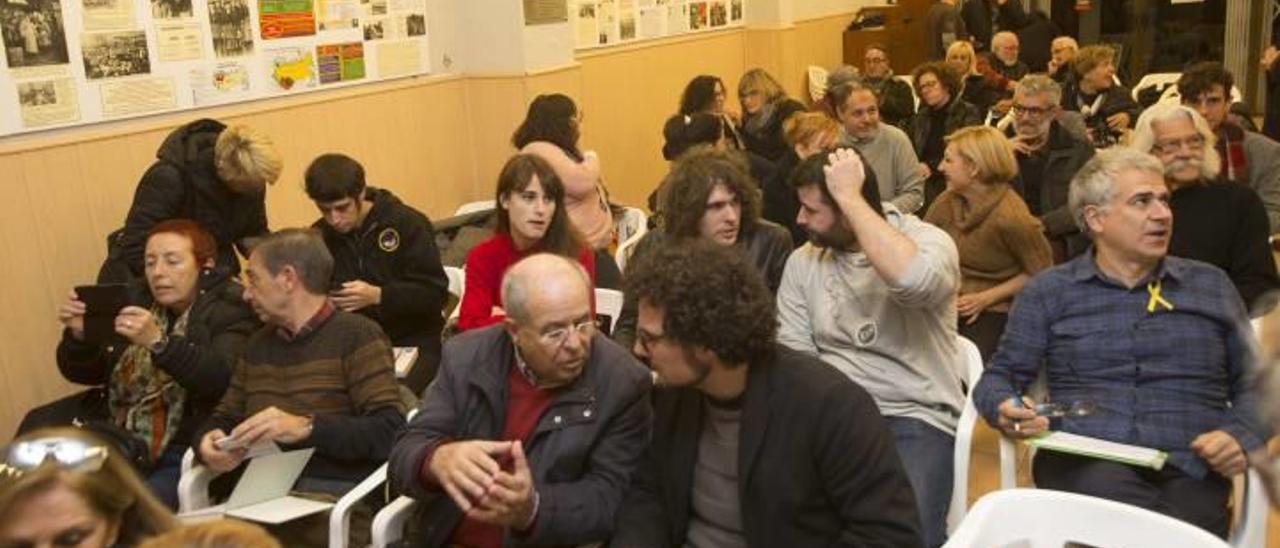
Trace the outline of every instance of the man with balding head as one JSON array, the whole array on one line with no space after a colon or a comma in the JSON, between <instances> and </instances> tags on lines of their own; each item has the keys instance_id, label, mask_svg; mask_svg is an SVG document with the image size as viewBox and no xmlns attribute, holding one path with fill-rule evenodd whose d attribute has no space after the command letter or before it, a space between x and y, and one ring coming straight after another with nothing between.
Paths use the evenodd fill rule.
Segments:
<instances>
[{"instance_id":1,"label":"man with balding head","mask_svg":"<svg viewBox=\"0 0 1280 548\"><path fill-rule=\"evenodd\" d=\"M606 541L612 532L617 508L651 430L650 375L628 352L595 331L589 278L580 266L556 255L536 254L516 263L504 275L501 291L507 317L503 324L466 332L447 341L438 373L425 395L423 406L393 448L388 470L396 487L419 501L419 513L409 531L414 546L499 546L506 541L540 545L575 545Z\"/></svg>"}]
</instances>

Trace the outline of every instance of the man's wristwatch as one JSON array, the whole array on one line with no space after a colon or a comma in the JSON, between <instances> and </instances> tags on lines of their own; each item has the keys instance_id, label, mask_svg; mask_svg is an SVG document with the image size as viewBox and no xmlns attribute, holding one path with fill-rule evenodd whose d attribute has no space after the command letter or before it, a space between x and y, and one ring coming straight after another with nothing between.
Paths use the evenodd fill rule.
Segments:
<instances>
[{"instance_id":1,"label":"man's wristwatch","mask_svg":"<svg viewBox=\"0 0 1280 548\"><path fill-rule=\"evenodd\" d=\"M162 353L167 347L169 343L169 339L168 335L162 335L161 337L147 347L150 352L154 355Z\"/></svg>"}]
</instances>

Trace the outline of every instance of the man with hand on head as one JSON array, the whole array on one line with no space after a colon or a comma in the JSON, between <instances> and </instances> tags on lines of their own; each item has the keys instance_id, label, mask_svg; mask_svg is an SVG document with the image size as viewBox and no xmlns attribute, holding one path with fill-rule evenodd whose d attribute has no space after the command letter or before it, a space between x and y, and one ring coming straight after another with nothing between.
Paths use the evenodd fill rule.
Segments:
<instances>
[{"instance_id":1,"label":"man with hand on head","mask_svg":"<svg viewBox=\"0 0 1280 548\"><path fill-rule=\"evenodd\" d=\"M408 531L414 546L496 546L512 543L539 545L575 545L606 541L613 531L616 512L651 429L650 374L624 350L595 331L589 278L583 268L560 256L543 253L524 258L505 273L501 291L506 314L505 322L452 337L445 346L439 374L428 389L421 409L394 447L389 464L390 481L401 491L418 500L420 511Z\"/></svg>"},{"instance_id":2,"label":"man with hand on head","mask_svg":"<svg viewBox=\"0 0 1280 548\"><path fill-rule=\"evenodd\" d=\"M247 266L247 283L244 295L265 325L248 339L243 354L235 365L227 391L195 438L200 460L216 472L227 472L243 464L248 447L269 440L287 449L312 447L316 450L293 490L341 496L386 461L397 431L405 424L405 409L394 374L391 347L381 329L367 318L337 309L327 297L334 262L319 235L307 229L287 229L269 235L253 248Z\"/></svg>"},{"instance_id":3,"label":"man with hand on head","mask_svg":"<svg viewBox=\"0 0 1280 548\"><path fill-rule=\"evenodd\" d=\"M798 167L791 181L802 207L797 221L810 232L811 241L790 256L777 295L779 342L797 350L813 354L866 389L875 400L892 433L907 476L914 492L925 546L939 546L945 539L945 518L952 493L954 431L964 401L957 339L956 300L961 278L956 244L945 231L882 201L870 172L854 150L843 149L809 158Z\"/></svg>"},{"instance_id":4,"label":"man with hand on head","mask_svg":"<svg viewBox=\"0 0 1280 548\"><path fill-rule=\"evenodd\" d=\"M309 198L314 201L322 216L312 227L319 230L334 260L331 299L339 309L364 315L380 325L395 346L418 347L419 358L404 380L414 394L420 395L434 374L439 359L443 321L441 310L446 299L448 282L444 273L430 220L422 213L401 201L388 190L366 186L364 169L356 160L341 154L324 154L315 159L305 173L305 187Z\"/></svg>"},{"instance_id":5,"label":"man with hand on head","mask_svg":"<svg viewBox=\"0 0 1280 548\"><path fill-rule=\"evenodd\" d=\"M653 396L656 415L653 440L630 488L611 545L620 548L667 546L765 547L852 546L920 546L919 525L912 494L890 431L865 390L814 357L779 345L774 302L759 273L741 254L712 242L687 240L638 258L628 270L626 292L639 300L638 336L633 351L652 367L660 387Z\"/></svg>"}]
</instances>

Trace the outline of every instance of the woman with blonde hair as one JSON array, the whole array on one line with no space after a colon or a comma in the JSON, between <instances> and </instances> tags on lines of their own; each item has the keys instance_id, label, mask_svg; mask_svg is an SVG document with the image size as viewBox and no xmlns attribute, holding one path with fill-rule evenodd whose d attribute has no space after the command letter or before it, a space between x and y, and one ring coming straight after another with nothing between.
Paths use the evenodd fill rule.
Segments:
<instances>
[{"instance_id":1,"label":"woman with blonde hair","mask_svg":"<svg viewBox=\"0 0 1280 548\"><path fill-rule=\"evenodd\" d=\"M962 87L961 98L978 108L980 114L984 117L1001 94L982 72L980 64L986 62L976 54L972 44L966 41L956 41L947 48L947 62L953 66L962 76Z\"/></svg>"},{"instance_id":2,"label":"woman with blonde hair","mask_svg":"<svg viewBox=\"0 0 1280 548\"><path fill-rule=\"evenodd\" d=\"M1009 183L1018 175L1017 164L1011 143L997 130L986 125L961 129L945 138L947 143L940 169L946 180L947 187L924 216L925 220L945 230L955 241L959 255L962 280L956 304L960 333L978 345L985 363L989 360L1004 330L1008 311L1014 298L1032 276L1052 265L1052 252L1041 225Z\"/></svg>"},{"instance_id":3,"label":"woman with blonde hair","mask_svg":"<svg viewBox=\"0 0 1280 548\"><path fill-rule=\"evenodd\" d=\"M750 70L743 75L738 86L739 101L744 111L740 131L746 149L772 162L777 162L786 152L788 148L783 135L783 125L793 114L806 110L803 104L788 97L779 83L766 71L757 68Z\"/></svg>"},{"instance_id":4,"label":"woman with blonde hair","mask_svg":"<svg viewBox=\"0 0 1280 548\"><path fill-rule=\"evenodd\" d=\"M761 181L763 194L762 217L787 229L791 234L793 243L797 248L808 241L808 233L797 225L796 219L800 206L794 192L787 182L801 161L835 145L840 133L839 123L825 114L817 112L801 112L792 116L783 126L785 140L789 148L777 162L773 176Z\"/></svg>"},{"instance_id":5,"label":"woman with blonde hair","mask_svg":"<svg viewBox=\"0 0 1280 548\"><path fill-rule=\"evenodd\" d=\"M87 548L104 548L114 546L134 546L148 538L161 534L175 527L176 523L171 515L150 493L135 474L129 463L106 442L78 428L51 428L37 430L17 438L3 449L3 461L0 465L0 546L65 546Z\"/></svg>"},{"instance_id":6,"label":"woman with blonde hair","mask_svg":"<svg viewBox=\"0 0 1280 548\"><path fill-rule=\"evenodd\" d=\"M99 273L98 282L125 282L143 277L143 253L148 233L157 223L176 218L192 219L215 238L218 246L217 266L232 274L238 274L240 269L236 251L246 257L254 238L268 233L265 205L265 186L278 180L282 167L281 158L270 138L248 126L240 125L228 126L213 119L200 119L180 127L168 135L157 151L157 159L144 174L137 187L122 229L110 237L109 254Z\"/></svg>"}]
</instances>

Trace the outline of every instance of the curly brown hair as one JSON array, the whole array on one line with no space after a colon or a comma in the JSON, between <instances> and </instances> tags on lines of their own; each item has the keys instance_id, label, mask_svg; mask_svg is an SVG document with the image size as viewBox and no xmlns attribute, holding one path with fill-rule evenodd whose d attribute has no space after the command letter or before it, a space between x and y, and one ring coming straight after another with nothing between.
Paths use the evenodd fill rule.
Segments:
<instances>
[{"instance_id":1,"label":"curly brown hair","mask_svg":"<svg viewBox=\"0 0 1280 548\"><path fill-rule=\"evenodd\" d=\"M754 229L760 216L761 199L757 185L751 178L746 159L736 151L725 151L707 147L695 147L675 162L671 171L663 181L663 203L660 208L664 215L663 230L667 235L682 238L695 238L700 236L700 223L706 211L708 198L717 185L724 185L726 189L737 197L741 205L740 239Z\"/></svg>"},{"instance_id":2,"label":"curly brown hair","mask_svg":"<svg viewBox=\"0 0 1280 548\"><path fill-rule=\"evenodd\" d=\"M944 61L934 61L921 64L912 71L912 80L917 96L922 95L919 85L920 77L925 74L933 74L952 98L960 95L963 78L954 67Z\"/></svg>"},{"instance_id":3,"label":"curly brown hair","mask_svg":"<svg viewBox=\"0 0 1280 548\"><path fill-rule=\"evenodd\" d=\"M663 329L669 338L691 347L700 346L712 351L725 363L737 364L769 358L773 354L778 323L773 297L758 271L741 250L702 239L685 239L669 243L642 254L628 266L624 289L626 294L664 311Z\"/></svg>"}]
</instances>

